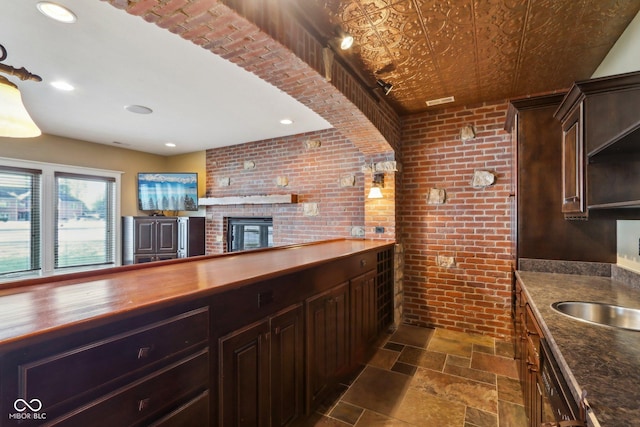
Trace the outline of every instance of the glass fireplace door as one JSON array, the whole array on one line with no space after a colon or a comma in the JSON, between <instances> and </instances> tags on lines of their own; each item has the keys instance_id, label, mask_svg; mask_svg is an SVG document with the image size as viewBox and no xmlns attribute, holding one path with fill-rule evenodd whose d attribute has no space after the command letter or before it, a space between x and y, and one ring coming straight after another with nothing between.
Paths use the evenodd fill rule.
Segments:
<instances>
[{"instance_id":1,"label":"glass fireplace door","mask_svg":"<svg viewBox=\"0 0 640 427\"><path fill-rule=\"evenodd\" d=\"M229 252L262 248L273 246L273 222L272 218L228 218L228 225L227 248Z\"/></svg>"}]
</instances>

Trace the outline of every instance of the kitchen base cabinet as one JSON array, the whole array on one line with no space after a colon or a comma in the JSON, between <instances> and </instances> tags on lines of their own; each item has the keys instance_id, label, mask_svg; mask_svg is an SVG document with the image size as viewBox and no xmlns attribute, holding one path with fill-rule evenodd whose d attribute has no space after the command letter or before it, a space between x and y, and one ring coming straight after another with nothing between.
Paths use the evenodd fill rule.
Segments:
<instances>
[{"instance_id":1,"label":"kitchen base cabinet","mask_svg":"<svg viewBox=\"0 0 640 427\"><path fill-rule=\"evenodd\" d=\"M515 346L515 353L518 365L518 371L523 394L524 405L529 427L556 427L562 425L573 426L584 426L584 413L580 411L577 405L568 392L563 378L552 355L545 337L523 291L521 282L517 280L514 284L514 309L513 314L516 337ZM567 424L558 424L563 421Z\"/></svg>"},{"instance_id":2,"label":"kitchen base cabinet","mask_svg":"<svg viewBox=\"0 0 640 427\"><path fill-rule=\"evenodd\" d=\"M302 305L298 304L273 315L269 318L233 332L219 340L220 376L220 426L286 426L297 420L303 413L302 401L303 391L303 328Z\"/></svg>"},{"instance_id":3,"label":"kitchen base cabinet","mask_svg":"<svg viewBox=\"0 0 640 427\"><path fill-rule=\"evenodd\" d=\"M306 308L306 314L307 382L307 412L309 413L318 406L331 390L337 385L339 380L348 370L350 366L349 349L349 283L345 282L325 292L308 299L305 304Z\"/></svg>"}]
</instances>

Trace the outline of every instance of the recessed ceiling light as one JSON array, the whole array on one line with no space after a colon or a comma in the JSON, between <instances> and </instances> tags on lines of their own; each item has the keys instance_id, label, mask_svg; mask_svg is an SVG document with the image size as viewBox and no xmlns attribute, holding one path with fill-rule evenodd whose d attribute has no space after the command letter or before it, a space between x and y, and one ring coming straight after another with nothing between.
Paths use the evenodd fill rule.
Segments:
<instances>
[{"instance_id":1,"label":"recessed ceiling light","mask_svg":"<svg viewBox=\"0 0 640 427\"><path fill-rule=\"evenodd\" d=\"M167 142L169 143L165 143L165 146L170 147L176 147L176 145L177 144L173 143Z\"/></svg>"},{"instance_id":2,"label":"recessed ceiling light","mask_svg":"<svg viewBox=\"0 0 640 427\"><path fill-rule=\"evenodd\" d=\"M286 118L281 120L280 119L280 123L284 125L289 125L293 124L293 120Z\"/></svg>"},{"instance_id":3,"label":"recessed ceiling light","mask_svg":"<svg viewBox=\"0 0 640 427\"><path fill-rule=\"evenodd\" d=\"M59 22L66 23L74 23L77 21L77 17L72 11L65 7L55 3L46 1L42 1L37 3L37 9L46 16L50 18Z\"/></svg>"},{"instance_id":4,"label":"recessed ceiling light","mask_svg":"<svg viewBox=\"0 0 640 427\"><path fill-rule=\"evenodd\" d=\"M72 91L76 88L70 84L66 82L62 81L53 81L55 82L51 82L51 86L52 86L57 89L64 91Z\"/></svg>"},{"instance_id":5,"label":"recessed ceiling light","mask_svg":"<svg viewBox=\"0 0 640 427\"><path fill-rule=\"evenodd\" d=\"M354 42L354 39L352 35L347 34L342 38L340 46L342 50L345 50L350 49Z\"/></svg>"},{"instance_id":6,"label":"recessed ceiling light","mask_svg":"<svg viewBox=\"0 0 640 427\"><path fill-rule=\"evenodd\" d=\"M127 111L138 114L150 114L154 111L150 108L145 106L137 105L128 105L124 107Z\"/></svg>"}]
</instances>

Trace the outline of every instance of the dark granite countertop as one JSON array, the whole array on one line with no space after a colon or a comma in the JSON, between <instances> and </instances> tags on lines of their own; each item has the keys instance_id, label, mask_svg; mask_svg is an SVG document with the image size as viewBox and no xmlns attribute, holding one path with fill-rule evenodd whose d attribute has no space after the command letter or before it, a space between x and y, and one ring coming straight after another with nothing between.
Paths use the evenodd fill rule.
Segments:
<instances>
[{"instance_id":1,"label":"dark granite countertop","mask_svg":"<svg viewBox=\"0 0 640 427\"><path fill-rule=\"evenodd\" d=\"M572 319L555 311L550 305L557 301L589 301L607 303L640 309L640 289L608 277L602 277L527 271L519 271L515 273L521 281L525 293L556 358L575 397L580 396L584 389L587 393L587 401L591 409L588 420L590 425L606 427L640 426L640 332L631 331L603 326Z\"/></svg>"}]
</instances>

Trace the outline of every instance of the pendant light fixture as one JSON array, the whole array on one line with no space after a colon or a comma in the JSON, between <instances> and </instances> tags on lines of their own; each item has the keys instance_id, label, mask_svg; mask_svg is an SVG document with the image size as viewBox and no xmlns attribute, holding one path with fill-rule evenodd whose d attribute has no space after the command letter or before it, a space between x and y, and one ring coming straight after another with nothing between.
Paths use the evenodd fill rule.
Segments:
<instances>
[{"instance_id":1,"label":"pendant light fixture","mask_svg":"<svg viewBox=\"0 0 640 427\"><path fill-rule=\"evenodd\" d=\"M41 136L41 131L33 121L24 106L21 95L17 86L4 77L0 75L0 137L25 138ZM8 65L0 63L0 71L17 77L23 80L27 80L42 81L40 77L29 72L24 68L18 69ZM0 44L0 62L5 61L7 54L5 47Z\"/></svg>"}]
</instances>

